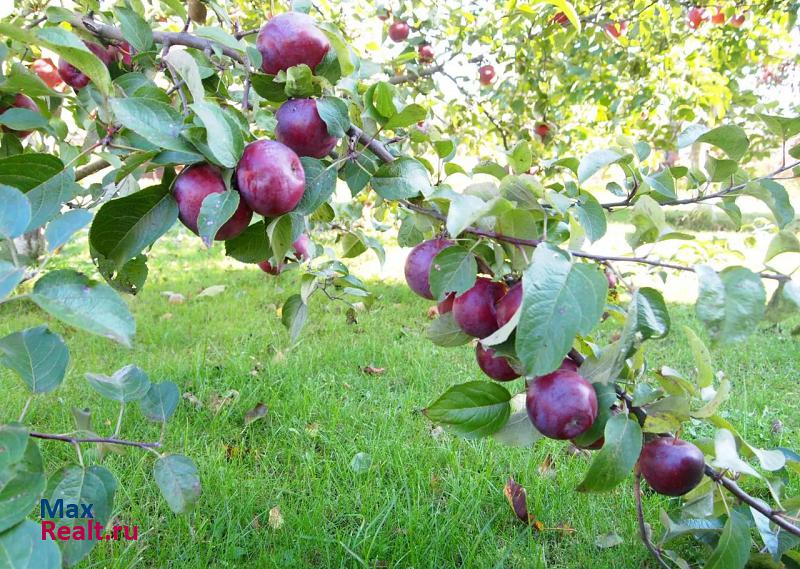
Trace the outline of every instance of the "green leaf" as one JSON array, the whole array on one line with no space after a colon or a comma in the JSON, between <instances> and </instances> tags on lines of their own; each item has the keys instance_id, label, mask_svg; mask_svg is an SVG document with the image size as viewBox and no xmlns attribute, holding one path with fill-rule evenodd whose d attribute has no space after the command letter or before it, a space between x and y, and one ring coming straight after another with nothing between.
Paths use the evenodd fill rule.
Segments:
<instances>
[{"instance_id":1,"label":"green leaf","mask_svg":"<svg viewBox=\"0 0 800 569\"><path fill-rule=\"evenodd\" d=\"M49 27L37 29L38 44L51 50L89 77L94 85L106 96L110 95L112 91L111 80L108 69L104 63L81 42L76 35L60 27Z\"/></svg>"},{"instance_id":2,"label":"green leaf","mask_svg":"<svg viewBox=\"0 0 800 569\"><path fill-rule=\"evenodd\" d=\"M472 224L486 215L490 212L496 203L495 198L487 202L475 195L452 193L446 197L450 200L450 205L448 210L446 226L449 234L454 237L458 236Z\"/></svg>"},{"instance_id":3,"label":"green leaf","mask_svg":"<svg viewBox=\"0 0 800 569\"><path fill-rule=\"evenodd\" d=\"M205 102L195 102L189 106L199 117L207 131L207 142L212 153L217 162L228 169L236 166L244 148L244 140L240 131L233 122L228 119L221 108L216 104Z\"/></svg>"},{"instance_id":4,"label":"green leaf","mask_svg":"<svg viewBox=\"0 0 800 569\"><path fill-rule=\"evenodd\" d=\"M147 394L151 386L148 376L142 369L135 365L131 364L118 370L111 376L86 372L86 379L93 388L105 398L121 402L126 402L139 400Z\"/></svg>"},{"instance_id":5,"label":"green leaf","mask_svg":"<svg viewBox=\"0 0 800 569\"><path fill-rule=\"evenodd\" d=\"M421 193L425 196L431 195L432 189L427 169L420 162L412 158L402 157L389 163L383 164L372 178L372 188L383 198L389 200L407 199L416 196Z\"/></svg>"},{"instance_id":6,"label":"green leaf","mask_svg":"<svg viewBox=\"0 0 800 569\"><path fill-rule=\"evenodd\" d=\"M29 430L26 426L20 423L14 422L15 423L0 424L0 471L3 471L21 460L24 456L28 444Z\"/></svg>"},{"instance_id":7,"label":"green leaf","mask_svg":"<svg viewBox=\"0 0 800 569\"><path fill-rule=\"evenodd\" d=\"M629 418L624 413L610 417L605 425L604 436L605 440L603 446L596 454L587 473L576 490L583 492L604 492L612 489L625 479L632 470L638 459L642 446L642 434L641 429L637 421Z\"/></svg>"},{"instance_id":8,"label":"green leaf","mask_svg":"<svg viewBox=\"0 0 800 569\"><path fill-rule=\"evenodd\" d=\"M267 236L265 222L262 220L252 224L241 234L225 242L226 255L244 263L258 263L268 260L271 255L270 245Z\"/></svg>"},{"instance_id":9,"label":"green leaf","mask_svg":"<svg viewBox=\"0 0 800 569\"><path fill-rule=\"evenodd\" d=\"M110 99L111 108L117 121L127 128L138 134L154 145L168 149L185 152L194 152L194 148L185 141L181 135L185 128L182 115L170 105L154 99L140 97Z\"/></svg>"},{"instance_id":10,"label":"green leaf","mask_svg":"<svg viewBox=\"0 0 800 569\"><path fill-rule=\"evenodd\" d=\"M793 232L786 230L777 232L770 242L764 259L765 263L782 253L789 252L800 252L800 240Z\"/></svg>"},{"instance_id":11,"label":"green leaf","mask_svg":"<svg viewBox=\"0 0 800 569\"><path fill-rule=\"evenodd\" d=\"M177 385L173 382L150 383L149 389L143 397L139 401L139 405L146 418L152 421L164 423L170 419L176 410L180 397L180 393Z\"/></svg>"},{"instance_id":12,"label":"green leaf","mask_svg":"<svg viewBox=\"0 0 800 569\"><path fill-rule=\"evenodd\" d=\"M419 104L411 104L392 116L384 125L384 130L395 130L413 125L425 119L427 115L427 110Z\"/></svg>"},{"instance_id":13,"label":"green leaf","mask_svg":"<svg viewBox=\"0 0 800 569\"><path fill-rule=\"evenodd\" d=\"M620 161L625 156L616 150L607 149L603 150L597 150L590 153L581 160L577 172L579 183L584 183L594 175L604 168Z\"/></svg>"},{"instance_id":14,"label":"green leaf","mask_svg":"<svg viewBox=\"0 0 800 569\"><path fill-rule=\"evenodd\" d=\"M662 509L660 518L665 530L660 542L667 543L677 538L687 535L699 536L703 534L718 534L723 530L724 524L720 519L681 519L677 521L673 520Z\"/></svg>"},{"instance_id":15,"label":"green leaf","mask_svg":"<svg viewBox=\"0 0 800 569\"><path fill-rule=\"evenodd\" d=\"M30 298L41 308L53 316L74 327L109 338L129 347L135 331L135 323L125 302L109 286L89 280L86 276L71 270L59 270L49 272L37 281Z\"/></svg>"},{"instance_id":16,"label":"green leaf","mask_svg":"<svg viewBox=\"0 0 800 569\"><path fill-rule=\"evenodd\" d=\"M582 28L580 17L572 3L567 0L545 0L543 1L554 6L566 15L568 19L578 32L580 32Z\"/></svg>"},{"instance_id":17,"label":"green leaf","mask_svg":"<svg viewBox=\"0 0 800 569\"><path fill-rule=\"evenodd\" d=\"M394 101L396 90L394 86L384 81L380 81L375 85L372 93L371 102L375 109L381 117L388 119L397 113L397 109ZM367 92L369 96L369 89Z\"/></svg>"},{"instance_id":18,"label":"green leaf","mask_svg":"<svg viewBox=\"0 0 800 569\"><path fill-rule=\"evenodd\" d=\"M469 335L465 334L457 324L451 311L441 315L429 325L426 331L427 338L436 345L444 347L453 347L463 345L468 343L473 339Z\"/></svg>"},{"instance_id":19,"label":"green leaf","mask_svg":"<svg viewBox=\"0 0 800 569\"><path fill-rule=\"evenodd\" d=\"M3 260L0 260L0 300L2 300L8 296L22 281L25 275L25 269L22 267L15 267L13 264Z\"/></svg>"},{"instance_id":20,"label":"green leaf","mask_svg":"<svg viewBox=\"0 0 800 569\"><path fill-rule=\"evenodd\" d=\"M695 143L707 143L720 149L727 154L731 160L738 161L742 158L749 148L749 140L744 130L737 126L733 125L725 125L712 129L699 125L692 125L682 132L678 138L678 148L683 148L691 145Z\"/></svg>"},{"instance_id":21,"label":"green leaf","mask_svg":"<svg viewBox=\"0 0 800 569\"><path fill-rule=\"evenodd\" d=\"M513 202L520 208L528 210L541 210L541 206L538 201L544 194L544 190L542 186L536 178L530 175L523 174L521 175L508 175L502 178L500 185L500 195L505 198Z\"/></svg>"},{"instance_id":22,"label":"green leaf","mask_svg":"<svg viewBox=\"0 0 800 569\"><path fill-rule=\"evenodd\" d=\"M73 168L68 168L27 192L26 196L31 205L31 218L24 232L29 232L42 226L58 214L63 204L72 199L79 188L75 183Z\"/></svg>"},{"instance_id":23,"label":"green leaf","mask_svg":"<svg viewBox=\"0 0 800 569\"><path fill-rule=\"evenodd\" d=\"M127 7L117 6L114 11L120 22L123 35L126 41L135 49L139 52L145 52L150 50L153 46L153 36L151 27L140 15Z\"/></svg>"},{"instance_id":24,"label":"green leaf","mask_svg":"<svg viewBox=\"0 0 800 569\"><path fill-rule=\"evenodd\" d=\"M444 249L437 254L432 262L429 276L431 291L435 298L441 301L452 291L459 295L470 289L474 284L477 277L477 261L471 251L459 246L451 246Z\"/></svg>"},{"instance_id":25,"label":"green leaf","mask_svg":"<svg viewBox=\"0 0 800 569\"><path fill-rule=\"evenodd\" d=\"M709 155L706 159L705 167L710 181L713 182L722 182L730 179L738 169L738 163L734 160L717 159Z\"/></svg>"},{"instance_id":26,"label":"green leaf","mask_svg":"<svg viewBox=\"0 0 800 569\"><path fill-rule=\"evenodd\" d=\"M777 224L781 230L794 220L795 213L786 189L780 183L767 179L759 180L747 184L743 190L743 193L757 198L764 202L771 210Z\"/></svg>"},{"instance_id":27,"label":"green leaf","mask_svg":"<svg viewBox=\"0 0 800 569\"><path fill-rule=\"evenodd\" d=\"M531 167L533 158L531 149L528 141L524 140L518 142L509 153L508 158L509 165L515 174L520 174L527 173Z\"/></svg>"},{"instance_id":28,"label":"green leaf","mask_svg":"<svg viewBox=\"0 0 800 569\"><path fill-rule=\"evenodd\" d=\"M76 466L71 466L65 468L54 477L57 483L51 483L50 504L62 499L66 510L67 504L82 505L92 504L93 521L104 526L111 518L117 483L110 471L100 466L92 466L86 469ZM77 540L73 539L62 542L62 553L65 566L73 566L85 557L99 541L95 539ZM86 520L82 518L53 518L57 525L69 527L75 532L81 526L86 527Z\"/></svg>"},{"instance_id":29,"label":"green leaf","mask_svg":"<svg viewBox=\"0 0 800 569\"><path fill-rule=\"evenodd\" d=\"M589 429L574 439L573 443L580 447L586 447L598 441L604 434L605 428L608 421L613 416L612 408L617 401L617 396L614 383L608 383L602 384L596 383L591 384L595 390L598 403L598 412L595 420Z\"/></svg>"},{"instance_id":30,"label":"green leaf","mask_svg":"<svg viewBox=\"0 0 800 569\"><path fill-rule=\"evenodd\" d=\"M15 188L10 186L0 185L0 202L3 206L0 210L0 237L11 238L15 238L23 234L31 218L31 208L30 203L24 194Z\"/></svg>"},{"instance_id":31,"label":"green leaf","mask_svg":"<svg viewBox=\"0 0 800 569\"><path fill-rule=\"evenodd\" d=\"M63 94L48 87L36 74L32 73L21 64L12 64L11 71L7 76L5 81L0 86L0 92L16 94L21 92L31 97L63 97Z\"/></svg>"},{"instance_id":32,"label":"green leaf","mask_svg":"<svg viewBox=\"0 0 800 569\"><path fill-rule=\"evenodd\" d=\"M638 311L641 303L635 300L629 304L624 327L618 339L603 349L599 356L589 356L580 367L580 374L590 383L611 384L617 381L620 373L624 368L627 357L637 341L637 334L639 323Z\"/></svg>"},{"instance_id":33,"label":"green leaf","mask_svg":"<svg viewBox=\"0 0 800 569\"><path fill-rule=\"evenodd\" d=\"M201 496L201 484L197 468L192 460L182 455L173 454L162 457L154 464L154 476L161 492L172 511L179 514L191 511Z\"/></svg>"},{"instance_id":34,"label":"green leaf","mask_svg":"<svg viewBox=\"0 0 800 569\"><path fill-rule=\"evenodd\" d=\"M605 307L607 292L607 279L595 265L573 263L570 254L544 242L536 248L531 266L523 273L523 299L520 319L516 336L516 351L528 375L543 375L558 368L571 347L577 333L587 334L597 325Z\"/></svg>"},{"instance_id":35,"label":"green leaf","mask_svg":"<svg viewBox=\"0 0 800 569\"><path fill-rule=\"evenodd\" d=\"M305 188L303 196L294 211L301 215L309 215L329 199L336 189L337 173L336 168L317 159L309 157L300 157L305 176Z\"/></svg>"},{"instance_id":36,"label":"green leaf","mask_svg":"<svg viewBox=\"0 0 800 569\"><path fill-rule=\"evenodd\" d=\"M24 193L47 181L58 174L64 167L61 161L55 156L37 153L28 153L0 158L0 183L16 188Z\"/></svg>"},{"instance_id":37,"label":"green leaf","mask_svg":"<svg viewBox=\"0 0 800 569\"><path fill-rule=\"evenodd\" d=\"M670 319L666 304L661 294L658 290L648 287L642 287L635 292L634 301L638 304L637 311L637 316L638 320L636 328L642 335L643 340L651 338L657 339L665 337L669 333L670 325Z\"/></svg>"},{"instance_id":38,"label":"green leaf","mask_svg":"<svg viewBox=\"0 0 800 569\"><path fill-rule=\"evenodd\" d=\"M172 66L177 73L184 81L188 88L194 102L203 102L205 99L205 91L197 62L188 50L182 49L172 48L164 59L168 64Z\"/></svg>"},{"instance_id":39,"label":"green leaf","mask_svg":"<svg viewBox=\"0 0 800 569\"><path fill-rule=\"evenodd\" d=\"M719 274L706 265L700 265L695 268L698 277L699 289L696 307L697 314L707 327L711 336L715 341L732 342L743 340L753 332L764 315L766 295L763 284L759 276L744 267L728 267Z\"/></svg>"},{"instance_id":40,"label":"green leaf","mask_svg":"<svg viewBox=\"0 0 800 569\"><path fill-rule=\"evenodd\" d=\"M579 197L574 209L575 217L577 221L586 233L586 238L591 242L597 241L604 236L607 230L607 222L604 209L595 197L590 194L583 192Z\"/></svg>"},{"instance_id":41,"label":"green leaf","mask_svg":"<svg viewBox=\"0 0 800 569\"><path fill-rule=\"evenodd\" d=\"M647 176L643 176L643 179L656 193L669 199L676 199L677 197L675 190L675 181L669 169L667 168L652 175Z\"/></svg>"},{"instance_id":42,"label":"green leaf","mask_svg":"<svg viewBox=\"0 0 800 569\"><path fill-rule=\"evenodd\" d=\"M251 85L258 95L269 101L279 103L287 100L288 98L285 92L284 84L275 80L275 76L263 74L255 73L251 75Z\"/></svg>"},{"instance_id":43,"label":"green leaf","mask_svg":"<svg viewBox=\"0 0 800 569\"><path fill-rule=\"evenodd\" d=\"M10 334L0 339L0 364L15 371L23 381L32 393L44 393L56 389L63 381L69 359L69 350L59 335L51 332L45 325Z\"/></svg>"},{"instance_id":44,"label":"green leaf","mask_svg":"<svg viewBox=\"0 0 800 569\"><path fill-rule=\"evenodd\" d=\"M321 28L328 38L337 56L342 76L344 77L348 76L354 72L355 68L349 48L347 44L337 32L330 27L322 25Z\"/></svg>"},{"instance_id":45,"label":"green leaf","mask_svg":"<svg viewBox=\"0 0 800 569\"><path fill-rule=\"evenodd\" d=\"M509 418L502 428L491 435L495 440L505 445L515 447L530 447L543 436L533 425L528 416L526 408L526 395L524 392L518 394L511 398L510 403L511 410Z\"/></svg>"},{"instance_id":46,"label":"green leaf","mask_svg":"<svg viewBox=\"0 0 800 569\"><path fill-rule=\"evenodd\" d=\"M432 421L442 425L452 432L465 438L481 438L496 432L506 424L510 415L510 405L511 395L505 388L497 384L483 381L473 381L451 387L438 399L422 412Z\"/></svg>"},{"instance_id":47,"label":"green leaf","mask_svg":"<svg viewBox=\"0 0 800 569\"><path fill-rule=\"evenodd\" d=\"M299 236L300 230L299 224L295 223L296 216L291 214L286 214L272 219L267 227L267 236L269 240L274 260L280 264L290 249L295 239Z\"/></svg>"},{"instance_id":48,"label":"green leaf","mask_svg":"<svg viewBox=\"0 0 800 569\"><path fill-rule=\"evenodd\" d=\"M52 540L43 540L41 526L30 520L25 520L0 535L0 566L4 569L62 569L62 554L56 542Z\"/></svg>"},{"instance_id":49,"label":"green leaf","mask_svg":"<svg viewBox=\"0 0 800 569\"><path fill-rule=\"evenodd\" d=\"M6 469L0 472L0 535L7 530L22 521L31 511L38 501L46 486L46 478L42 458L35 440L29 437L22 458Z\"/></svg>"},{"instance_id":50,"label":"green leaf","mask_svg":"<svg viewBox=\"0 0 800 569\"><path fill-rule=\"evenodd\" d=\"M481 161L472 170L473 174L477 174L481 173L493 176L499 180L502 180L508 173L505 168L494 162L490 161Z\"/></svg>"},{"instance_id":51,"label":"green leaf","mask_svg":"<svg viewBox=\"0 0 800 569\"><path fill-rule=\"evenodd\" d=\"M140 254L142 250L150 246L172 226L178 217L178 207L174 198L164 185L152 186L124 197L111 200L102 205L96 214L89 233L89 241L93 257L102 261L110 261L115 269L120 269L126 262Z\"/></svg>"},{"instance_id":52,"label":"green leaf","mask_svg":"<svg viewBox=\"0 0 800 569\"><path fill-rule=\"evenodd\" d=\"M286 95L290 98L299 98L310 97L315 94L315 85L313 79L313 73L307 64L300 64L289 68L284 72L279 73L279 77L284 74L286 79L284 88Z\"/></svg>"},{"instance_id":53,"label":"green leaf","mask_svg":"<svg viewBox=\"0 0 800 569\"><path fill-rule=\"evenodd\" d=\"M308 307L299 294L294 294L287 299L283 306L281 316L282 324L286 327L290 334L290 340L293 344L297 339L308 317Z\"/></svg>"},{"instance_id":54,"label":"green leaf","mask_svg":"<svg viewBox=\"0 0 800 569\"><path fill-rule=\"evenodd\" d=\"M337 97L327 96L316 100L317 111L320 117L325 123L327 127L328 134L337 138L343 138L351 125L347 104L343 99Z\"/></svg>"},{"instance_id":55,"label":"green leaf","mask_svg":"<svg viewBox=\"0 0 800 569\"><path fill-rule=\"evenodd\" d=\"M698 374L698 378L697 383L700 388L710 387L713 383L714 374L712 362L710 354L706 346L695 332L689 326L684 326L683 330L688 339Z\"/></svg>"},{"instance_id":56,"label":"green leaf","mask_svg":"<svg viewBox=\"0 0 800 569\"><path fill-rule=\"evenodd\" d=\"M747 565L752 544L749 525L746 517L736 510L732 510L714 550L707 560L704 569L742 569Z\"/></svg>"},{"instance_id":57,"label":"green leaf","mask_svg":"<svg viewBox=\"0 0 800 569\"><path fill-rule=\"evenodd\" d=\"M794 314L800 311L800 282L796 281L784 281L779 284L768 304L765 316L768 321L775 323L780 322L790 317ZM3 294L0 294L1 299Z\"/></svg>"},{"instance_id":58,"label":"green leaf","mask_svg":"<svg viewBox=\"0 0 800 569\"><path fill-rule=\"evenodd\" d=\"M240 200L239 192L230 190L225 192L211 193L203 199L199 213L197 222L199 234L207 248L211 247L212 243L221 227L234 215L238 208Z\"/></svg>"},{"instance_id":59,"label":"green leaf","mask_svg":"<svg viewBox=\"0 0 800 569\"><path fill-rule=\"evenodd\" d=\"M243 53L245 50L244 43L226 32L220 26L200 26L202 27L193 28L193 33L198 36L211 40L221 45Z\"/></svg>"},{"instance_id":60,"label":"green leaf","mask_svg":"<svg viewBox=\"0 0 800 569\"><path fill-rule=\"evenodd\" d=\"M41 113L25 108L16 108L12 107L0 113L0 125L3 125L13 130L24 131L46 128L49 124L46 118Z\"/></svg>"},{"instance_id":61,"label":"green leaf","mask_svg":"<svg viewBox=\"0 0 800 569\"><path fill-rule=\"evenodd\" d=\"M758 115L769 129L770 131L786 140L800 133L800 117L785 117L756 113Z\"/></svg>"}]
</instances>

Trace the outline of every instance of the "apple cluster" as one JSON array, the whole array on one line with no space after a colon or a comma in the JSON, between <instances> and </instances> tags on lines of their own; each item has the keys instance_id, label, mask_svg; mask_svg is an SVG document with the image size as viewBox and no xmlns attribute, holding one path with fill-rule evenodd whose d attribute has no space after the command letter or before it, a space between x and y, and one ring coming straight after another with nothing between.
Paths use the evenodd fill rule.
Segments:
<instances>
[{"instance_id":1,"label":"apple cluster","mask_svg":"<svg viewBox=\"0 0 800 569\"><path fill-rule=\"evenodd\" d=\"M584 449L598 449L603 447L605 438L601 435L593 441L581 444L575 440L591 428L598 416L598 399L594 386L581 375L578 363L567 356L557 370L542 376L527 378L526 407L528 417L535 428L546 437L558 440L569 440ZM521 308L523 301L522 282L516 282L510 288L504 283L480 275L471 288L461 294L449 293L438 304L437 308L440 315L451 313L454 321L461 331L474 338L485 339L507 324ZM640 456L640 469L644 477L655 491L670 496L682 495L694 488L703 478L705 464L702 452L694 444L672 437L656 437L645 445ZM430 300L435 300L430 284L431 272L437 270L435 259L440 252L454 244L451 240L440 237L417 244L408 255L404 269L406 281L413 292ZM503 382L515 380L523 375L518 363L478 341L475 346L476 360L481 370L493 380ZM611 273L605 272L611 289L616 286L616 277Z\"/></svg>"},{"instance_id":2,"label":"apple cluster","mask_svg":"<svg viewBox=\"0 0 800 569\"><path fill-rule=\"evenodd\" d=\"M234 170L231 185L240 195L240 203L234 214L218 231L215 240L227 240L240 235L249 225L254 213L267 217L280 216L293 210L302 199L305 189L305 174L300 160L301 156L321 158L329 154L339 140L329 134L326 123L321 118L314 98L289 99L276 112L275 140L260 139L247 145ZM265 23L257 37L256 45L262 57L262 70L272 76L302 63L313 69L321 62L331 47L329 40L308 15L289 11L274 17ZM178 175L173 186L173 194L178 204L180 221L191 231L198 233L198 218L203 201L208 195L226 191L223 173L217 166L207 163L189 165ZM307 235L303 234L293 244L295 257L301 261L311 257L311 243ZM270 260L259 263L259 267L267 274L280 275L290 258Z\"/></svg>"}]
</instances>

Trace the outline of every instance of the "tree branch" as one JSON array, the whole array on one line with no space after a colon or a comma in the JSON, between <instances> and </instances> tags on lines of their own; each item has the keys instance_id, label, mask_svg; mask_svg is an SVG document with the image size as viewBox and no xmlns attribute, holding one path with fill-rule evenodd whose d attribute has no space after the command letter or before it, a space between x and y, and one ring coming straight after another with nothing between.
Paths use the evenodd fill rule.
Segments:
<instances>
[{"instance_id":1,"label":"tree branch","mask_svg":"<svg viewBox=\"0 0 800 569\"><path fill-rule=\"evenodd\" d=\"M641 539L647 548L658 562L659 566L665 569L671 569L669 565L664 561L659 550L651 541L644 517L642 502L641 481L641 474L637 468L634 480L634 492L636 504L637 516L639 531Z\"/></svg>"},{"instance_id":2,"label":"tree branch","mask_svg":"<svg viewBox=\"0 0 800 569\"><path fill-rule=\"evenodd\" d=\"M93 437L87 438L79 438L67 435L50 434L35 432L30 432L29 436L35 438L47 440L55 440L69 443L73 445L83 443L94 443L113 444L127 446L131 446L146 449L158 448L162 445L158 442L141 442L112 438Z\"/></svg>"},{"instance_id":3,"label":"tree branch","mask_svg":"<svg viewBox=\"0 0 800 569\"><path fill-rule=\"evenodd\" d=\"M388 81L388 83L396 85L415 81L421 78L429 77L443 70L445 64L438 64L424 69L418 73L408 73L391 77Z\"/></svg>"},{"instance_id":4,"label":"tree branch","mask_svg":"<svg viewBox=\"0 0 800 569\"><path fill-rule=\"evenodd\" d=\"M100 171L111 165L107 161L100 159L80 168L76 170L75 175L75 180L78 181Z\"/></svg>"}]
</instances>

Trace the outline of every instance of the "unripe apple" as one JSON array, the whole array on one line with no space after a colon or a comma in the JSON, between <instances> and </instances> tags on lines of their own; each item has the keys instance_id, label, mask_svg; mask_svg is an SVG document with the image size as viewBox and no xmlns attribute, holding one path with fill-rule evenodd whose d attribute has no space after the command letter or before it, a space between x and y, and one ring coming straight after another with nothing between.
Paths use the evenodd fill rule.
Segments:
<instances>
[{"instance_id":1,"label":"unripe apple","mask_svg":"<svg viewBox=\"0 0 800 569\"><path fill-rule=\"evenodd\" d=\"M595 391L591 384L576 372L568 370L557 370L549 374L538 377L529 385L526 400L527 413L534 427L547 437L560 440L573 439L589 429L596 418L598 404Z\"/></svg>"},{"instance_id":2,"label":"unripe apple","mask_svg":"<svg viewBox=\"0 0 800 569\"><path fill-rule=\"evenodd\" d=\"M24 94L17 93L9 105L0 106L0 115L10 108L24 108L40 114L40 110L34 101ZM6 126L2 126L2 132L14 133L19 139L23 139L30 135L32 131L18 131Z\"/></svg>"},{"instance_id":3,"label":"unripe apple","mask_svg":"<svg viewBox=\"0 0 800 569\"><path fill-rule=\"evenodd\" d=\"M688 24L691 29L698 29L706 20L708 16L704 8L694 6L688 12L687 16Z\"/></svg>"},{"instance_id":4,"label":"unripe apple","mask_svg":"<svg viewBox=\"0 0 800 569\"><path fill-rule=\"evenodd\" d=\"M407 23L402 20L398 20L393 23L389 28L388 34L391 40L397 43L401 42L407 39L410 33L410 29Z\"/></svg>"},{"instance_id":5,"label":"unripe apple","mask_svg":"<svg viewBox=\"0 0 800 569\"><path fill-rule=\"evenodd\" d=\"M658 437L644 445L639 460L639 467L643 476L654 491L667 496L680 496L686 494L699 484L704 475L705 463L704 455L700 449L691 443L672 437Z\"/></svg>"},{"instance_id":6,"label":"unripe apple","mask_svg":"<svg viewBox=\"0 0 800 569\"><path fill-rule=\"evenodd\" d=\"M78 90L83 88L90 83L90 79L85 74L62 58L60 58L58 64L58 72L63 81L74 89ZM92 42L84 41L84 45L102 61L107 66L111 65L115 58L115 54L106 48L96 43Z\"/></svg>"},{"instance_id":7,"label":"unripe apple","mask_svg":"<svg viewBox=\"0 0 800 569\"><path fill-rule=\"evenodd\" d=\"M455 297L455 293L451 292L442 301L437 304L437 310L440 315L448 313L452 311L453 304Z\"/></svg>"},{"instance_id":8,"label":"unripe apple","mask_svg":"<svg viewBox=\"0 0 800 569\"><path fill-rule=\"evenodd\" d=\"M39 58L34 61L32 65L32 69L47 86L53 89L63 84L62 80L55 65L51 59L47 58Z\"/></svg>"},{"instance_id":9,"label":"unripe apple","mask_svg":"<svg viewBox=\"0 0 800 569\"><path fill-rule=\"evenodd\" d=\"M424 63L428 63L433 61L435 56L434 50L430 44L421 44L418 49L418 54L420 62Z\"/></svg>"},{"instance_id":10,"label":"unripe apple","mask_svg":"<svg viewBox=\"0 0 800 569\"><path fill-rule=\"evenodd\" d=\"M494 66L486 64L480 67L479 70L479 80L480 84L486 86L490 85L496 76Z\"/></svg>"},{"instance_id":11,"label":"unripe apple","mask_svg":"<svg viewBox=\"0 0 800 569\"><path fill-rule=\"evenodd\" d=\"M220 171L216 166L206 163L191 165L182 171L175 180L172 191L179 208L179 218L183 224L195 234L199 234L198 225L198 218L203 200L212 193L221 193L226 191L226 187ZM252 211L241 199L239 205L232 217L220 228L215 237L216 240L226 240L241 234L248 226L252 217Z\"/></svg>"},{"instance_id":12,"label":"unripe apple","mask_svg":"<svg viewBox=\"0 0 800 569\"><path fill-rule=\"evenodd\" d=\"M496 309L496 316L498 328L503 326L510 321L521 305L523 294L522 285L521 281L513 285L501 299L497 302Z\"/></svg>"},{"instance_id":13,"label":"unripe apple","mask_svg":"<svg viewBox=\"0 0 800 569\"><path fill-rule=\"evenodd\" d=\"M308 156L316 158L321 158L325 156L336 146L338 139L329 135L326 124L319 115L317 108L317 102L313 99L295 99L284 102L278 110L275 116L277 123L275 131L276 139L290 148L300 156Z\"/></svg>"},{"instance_id":14,"label":"unripe apple","mask_svg":"<svg viewBox=\"0 0 800 569\"><path fill-rule=\"evenodd\" d=\"M711 16L711 23L715 25L721 25L725 23L726 18L724 12L718 8L717 8L715 13Z\"/></svg>"},{"instance_id":15,"label":"unripe apple","mask_svg":"<svg viewBox=\"0 0 800 569\"><path fill-rule=\"evenodd\" d=\"M255 212L268 217L281 215L294 209L302 197L305 189L305 174L298 155L282 143L268 140L258 140L247 145L237 165L235 174L236 186L246 204Z\"/></svg>"},{"instance_id":16,"label":"unripe apple","mask_svg":"<svg viewBox=\"0 0 800 569\"><path fill-rule=\"evenodd\" d=\"M495 354L495 349L489 348L484 348L479 342L476 346L476 356L477 362L481 370L489 377L498 381L509 381L517 378L521 375L513 369L506 358Z\"/></svg>"},{"instance_id":17,"label":"unripe apple","mask_svg":"<svg viewBox=\"0 0 800 569\"><path fill-rule=\"evenodd\" d=\"M404 271L405 276L408 286L418 295L433 301L434 297L431 291L429 278L433 260L440 251L453 244L450 240L442 238L437 238L425 241L415 246L409 254L405 262Z\"/></svg>"},{"instance_id":18,"label":"unripe apple","mask_svg":"<svg viewBox=\"0 0 800 569\"><path fill-rule=\"evenodd\" d=\"M550 126L546 123L538 123L534 129L535 134L543 140L549 135L550 131Z\"/></svg>"},{"instance_id":19,"label":"unripe apple","mask_svg":"<svg viewBox=\"0 0 800 569\"><path fill-rule=\"evenodd\" d=\"M743 14L739 14L741 15L731 17L730 21L729 22L730 25L735 28L739 28L744 24L745 20L745 15Z\"/></svg>"},{"instance_id":20,"label":"unripe apple","mask_svg":"<svg viewBox=\"0 0 800 569\"><path fill-rule=\"evenodd\" d=\"M265 73L274 75L281 71L300 64L305 64L313 70L324 58L331 46L327 37L315 24L314 20L308 15L297 12L286 12L270 19L260 30L256 42L256 46L262 57L262 69Z\"/></svg>"},{"instance_id":21,"label":"unripe apple","mask_svg":"<svg viewBox=\"0 0 800 569\"><path fill-rule=\"evenodd\" d=\"M569 27L570 23L568 16L564 12L560 11L552 17L551 22L562 26L563 27Z\"/></svg>"},{"instance_id":22,"label":"unripe apple","mask_svg":"<svg viewBox=\"0 0 800 569\"><path fill-rule=\"evenodd\" d=\"M496 303L506 294L507 288L505 284L497 282L485 277L479 277L470 289L455 298L453 305L453 315L456 322L465 333L473 337L484 338L492 334L499 328L497 324Z\"/></svg>"}]
</instances>

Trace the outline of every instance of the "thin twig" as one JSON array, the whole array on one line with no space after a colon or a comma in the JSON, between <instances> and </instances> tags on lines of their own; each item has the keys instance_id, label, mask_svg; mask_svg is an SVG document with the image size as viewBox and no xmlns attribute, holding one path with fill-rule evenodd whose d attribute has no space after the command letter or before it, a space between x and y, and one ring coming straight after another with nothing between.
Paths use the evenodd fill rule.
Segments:
<instances>
[{"instance_id":1,"label":"thin twig","mask_svg":"<svg viewBox=\"0 0 800 569\"><path fill-rule=\"evenodd\" d=\"M650 539L643 513L641 485L641 474L637 468L634 480L634 492L636 505L638 525L641 539L647 548L656 559L660 567L667 569L672 569L664 560L659 549L654 545Z\"/></svg>"},{"instance_id":2,"label":"thin twig","mask_svg":"<svg viewBox=\"0 0 800 569\"><path fill-rule=\"evenodd\" d=\"M56 440L71 443L69 444L94 443L113 444L127 446L131 446L145 449L158 448L162 445L157 442L141 442L125 440L113 438L93 437L85 438L79 438L67 435L50 434L35 432L30 432L29 436L40 439L49 440Z\"/></svg>"}]
</instances>

